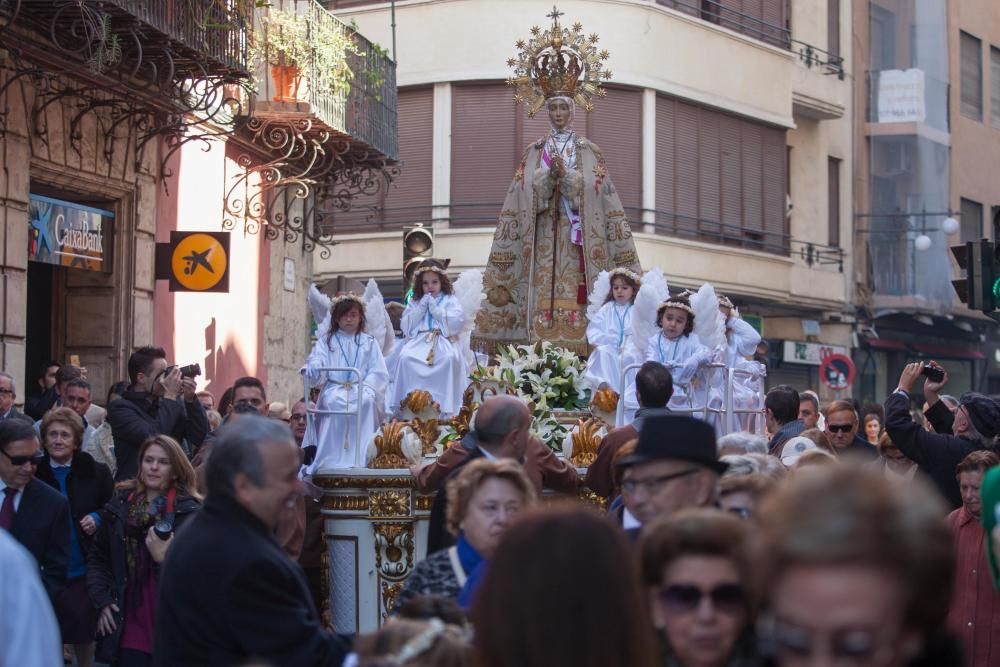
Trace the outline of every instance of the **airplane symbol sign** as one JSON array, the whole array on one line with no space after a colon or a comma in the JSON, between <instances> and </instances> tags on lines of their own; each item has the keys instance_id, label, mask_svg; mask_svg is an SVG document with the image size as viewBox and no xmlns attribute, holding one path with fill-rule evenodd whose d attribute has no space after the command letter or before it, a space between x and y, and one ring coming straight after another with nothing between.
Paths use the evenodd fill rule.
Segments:
<instances>
[{"instance_id":1,"label":"airplane symbol sign","mask_svg":"<svg viewBox=\"0 0 1000 667\"><path fill-rule=\"evenodd\" d=\"M229 232L171 232L170 287L172 291L228 292L228 272Z\"/></svg>"}]
</instances>

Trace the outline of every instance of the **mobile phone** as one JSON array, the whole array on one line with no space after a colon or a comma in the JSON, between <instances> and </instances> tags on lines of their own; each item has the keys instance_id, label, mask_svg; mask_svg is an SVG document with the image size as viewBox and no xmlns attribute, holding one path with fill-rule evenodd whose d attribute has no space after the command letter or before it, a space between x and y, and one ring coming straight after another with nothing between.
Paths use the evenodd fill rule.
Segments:
<instances>
[{"instance_id":1,"label":"mobile phone","mask_svg":"<svg viewBox=\"0 0 1000 667\"><path fill-rule=\"evenodd\" d=\"M69 364L73 366L80 367L80 362L79 355L75 354L69 355Z\"/></svg>"}]
</instances>

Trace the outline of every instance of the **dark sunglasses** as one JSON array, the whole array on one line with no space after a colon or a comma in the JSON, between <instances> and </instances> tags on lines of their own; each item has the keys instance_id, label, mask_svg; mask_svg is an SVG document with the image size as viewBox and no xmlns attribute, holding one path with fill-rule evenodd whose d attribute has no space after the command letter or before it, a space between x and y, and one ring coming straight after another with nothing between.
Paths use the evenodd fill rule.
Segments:
<instances>
[{"instance_id":1,"label":"dark sunglasses","mask_svg":"<svg viewBox=\"0 0 1000 667\"><path fill-rule=\"evenodd\" d=\"M832 433L846 433L850 431L855 426L852 424L845 424L839 425L827 424L827 429Z\"/></svg>"},{"instance_id":2,"label":"dark sunglasses","mask_svg":"<svg viewBox=\"0 0 1000 667\"><path fill-rule=\"evenodd\" d=\"M661 588L659 595L660 601L667 610L677 613L687 613L696 610L700 605L703 597L709 597L715 610L724 613L736 613L746 610L746 596L741 585L731 584L721 584L706 592L693 585L677 584Z\"/></svg>"},{"instance_id":3,"label":"dark sunglasses","mask_svg":"<svg viewBox=\"0 0 1000 667\"><path fill-rule=\"evenodd\" d=\"M0 449L0 450L13 466L17 467L22 466L27 463L34 465L38 465L45 457L43 452L39 451L32 455L28 456L11 456L5 450Z\"/></svg>"}]
</instances>

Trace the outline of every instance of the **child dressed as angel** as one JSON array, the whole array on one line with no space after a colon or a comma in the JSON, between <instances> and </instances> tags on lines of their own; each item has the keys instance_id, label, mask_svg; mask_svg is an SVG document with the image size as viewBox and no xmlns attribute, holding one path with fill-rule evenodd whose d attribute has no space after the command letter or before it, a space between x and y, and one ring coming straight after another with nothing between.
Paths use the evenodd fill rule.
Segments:
<instances>
[{"instance_id":1,"label":"child dressed as angel","mask_svg":"<svg viewBox=\"0 0 1000 667\"><path fill-rule=\"evenodd\" d=\"M317 451L315 459L307 473L329 468L365 467L364 449L379 425L383 398L389 377L380 343L367 333L366 304L362 298L352 293L332 299L329 315L328 334L325 321L320 327L316 342L302 371L311 387L322 387L317 403L314 434ZM361 411L360 431L355 433L358 423L355 414L322 414L327 410L338 412ZM322 368L356 368L360 373L360 377L346 371L326 371Z\"/></svg>"},{"instance_id":2,"label":"child dressed as angel","mask_svg":"<svg viewBox=\"0 0 1000 667\"><path fill-rule=\"evenodd\" d=\"M395 411L411 390L422 389L429 391L439 406L443 416L453 416L460 410L469 372L467 356L459 344L466 318L462 303L454 294L454 288L445 270L430 259L415 271L413 297L403 313L401 327L406 340L400 350L390 405Z\"/></svg>"},{"instance_id":3,"label":"child dressed as angel","mask_svg":"<svg viewBox=\"0 0 1000 667\"><path fill-rule=\"evenodd\" d=\"M632 334L631 322L633 306L640 282L640 276L627 268L616 268L609 272L603 271L599 274L590 297L589 320L587 331L588 342L594 347L588 360L586 373L594 391L610 388L622 394L622 370L637 361L628 351L633 348L627 344Z\"/></svg>"}]
</instances>

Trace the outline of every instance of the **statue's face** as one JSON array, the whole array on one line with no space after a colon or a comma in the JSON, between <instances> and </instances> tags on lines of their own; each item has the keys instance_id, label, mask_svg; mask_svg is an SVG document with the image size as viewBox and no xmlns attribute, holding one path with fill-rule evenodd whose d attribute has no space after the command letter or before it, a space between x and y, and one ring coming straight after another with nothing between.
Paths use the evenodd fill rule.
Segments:
<instances>
[{"instance_id":1,"label":"statue's face","mask_svg":"<svg viewBox=\"0 0 1000 667\"><path fill-rule=\"evenodd\" d=\"M549 104L549 116L552 127L558 130L562 130L569 124L571 116L570 107L568 103L564 100L555 100Z\"/></svg>"}]
</instances>

